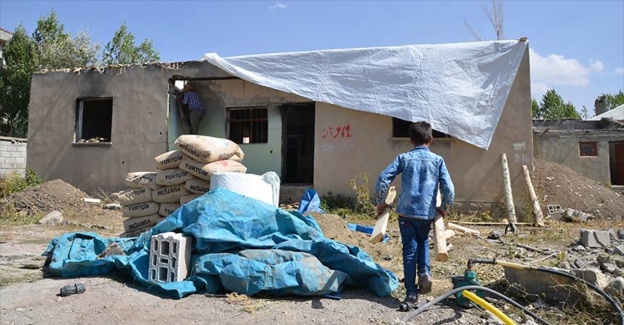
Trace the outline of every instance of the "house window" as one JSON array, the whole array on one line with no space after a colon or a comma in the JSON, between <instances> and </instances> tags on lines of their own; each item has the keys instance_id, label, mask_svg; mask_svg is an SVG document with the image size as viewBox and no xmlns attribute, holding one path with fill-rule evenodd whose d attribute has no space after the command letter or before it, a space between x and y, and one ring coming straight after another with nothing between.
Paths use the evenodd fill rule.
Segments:
<instances>
[{"instance_id":1,"label":"house window","mask_svg":"<svg viewBox=\"0 0 624 325\"><path fill-rule=\"evenodd\" d=\"M392 137L399 138L409 138L409 128L412 122L392 117ZM451 136L445 133L438 131L434 129L432 133L433 138L450 138Z\"/></svg>"},{"instance_id":2,"label":"house window","mask_svg":"<svg viewBox=\"0 0 624 325\"><path fill-rule=\"evenodd\" d=\"M76 117L76 135L75 142L82 143L88 143L111 142L112 112L113 102L113 98L86 98L77 100Z\"/></svg>"},{"instance_id":3,"label":"house window","mask_svg":"<svg viewBox=\"0 0 624 325\"><path fill-rule=\"evenodd\" d=\"M586 156L598 156L597 153L597 142L579 142L579 149L580 155L581 157Z\"/></svg>"},{"instance_id":4,"label":"house window","mask_svg":"<svg viewBox=\"0 0 624 325\"><path fill-rule=\"evenodd\" d=\"M229 139L238 144L268 143L268 112L267 107L235 107L227 109L227 116L228 139Z\"/></svg>"}]
</instances>

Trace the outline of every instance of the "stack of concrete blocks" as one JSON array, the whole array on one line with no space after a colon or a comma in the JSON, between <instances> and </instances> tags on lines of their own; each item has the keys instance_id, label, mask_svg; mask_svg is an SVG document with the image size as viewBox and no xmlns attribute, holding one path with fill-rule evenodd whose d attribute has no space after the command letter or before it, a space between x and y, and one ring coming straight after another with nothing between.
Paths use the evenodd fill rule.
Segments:
<instances>
[{"instance_id":1,"label":"stack of concrete blocks","mask_svg":"<svg viewBox=\"0 0 624 325\"><path fill-rule=\"evenodd\" d=\"M0 177L15 172L23 176L26 168L27 144L26 139L4 137L0 137Z\"/></svg>"},{"instance_id":2,"label":"stack of concrete blocks","mask_svg":"<svg viewBox=\"0 0 624 325\"><path fill-rule=\"evenodd\" d=\"M151 236L150 255L149 268L148 273L149 281L157 283L166 283L182 281L187 278L189 270L192 245L192 238L179 233L168 232Z\"/></svg>"}]
</instances>

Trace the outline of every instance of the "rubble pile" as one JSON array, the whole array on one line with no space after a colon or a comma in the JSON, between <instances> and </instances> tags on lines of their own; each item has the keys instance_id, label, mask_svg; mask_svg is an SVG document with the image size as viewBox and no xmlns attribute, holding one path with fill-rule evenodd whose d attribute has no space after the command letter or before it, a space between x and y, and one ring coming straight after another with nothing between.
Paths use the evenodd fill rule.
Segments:
<instances>
[{"instance_id":1,"label":"rubble pile","mask_svg":"<svg viewBox=\"0 0 624 325\"><path fill-rule=\"evenodd\" d=\"M237 144L227 139L196 135L182 135L175 142L178 150L169 151L155 157L155 163L156 171L132 172L127 174L125 183L130 189L112 194L122 207L122 216L127 218L124 222L124 232L120 237L134 237L150 229L180 207L210 190L210 180L213 174L221 172L231 172L246 173L247 168L241 162L245 154Z\"/></svg>"}]
</instances>

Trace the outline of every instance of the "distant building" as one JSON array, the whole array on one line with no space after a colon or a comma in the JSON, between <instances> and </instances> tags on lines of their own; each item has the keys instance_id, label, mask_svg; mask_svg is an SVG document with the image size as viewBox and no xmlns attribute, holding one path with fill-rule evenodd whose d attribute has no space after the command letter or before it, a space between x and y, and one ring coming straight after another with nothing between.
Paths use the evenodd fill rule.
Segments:
<instances>
[{"instance_id":1,"label":"distant building","mask_svg":"<svg viewBox=\"0 0 624 325\"><path fill-rule=\"evenodd\" d=\"M4 61L3 51L5 44L9 42L13 35L12 33L4 29L0 28L0 63L3 67L5 64L5 59Z\"/></svg>"}]
</instances>

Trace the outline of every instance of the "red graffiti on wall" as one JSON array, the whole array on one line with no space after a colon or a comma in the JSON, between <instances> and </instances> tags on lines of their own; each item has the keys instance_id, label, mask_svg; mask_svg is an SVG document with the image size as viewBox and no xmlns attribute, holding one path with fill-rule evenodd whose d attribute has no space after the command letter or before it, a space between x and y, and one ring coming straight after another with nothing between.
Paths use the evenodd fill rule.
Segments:
<instances>
[{"instance_id":1,"label":"red graffiti on wall","mask_svg":"<svg viewBox=\"0 0 624 325\"><path fill-rule=\"evenodd\" d=\"M350 133L350 129L351 129L350 125L346 125L342 126L325 128L323 131L322 137L323 139L330 138L337 138L339 137L344 138L348 138L352 137Z\"/></svg>"}]
</instances>

